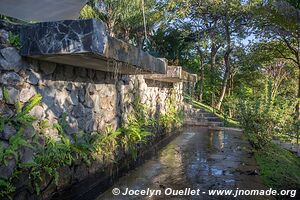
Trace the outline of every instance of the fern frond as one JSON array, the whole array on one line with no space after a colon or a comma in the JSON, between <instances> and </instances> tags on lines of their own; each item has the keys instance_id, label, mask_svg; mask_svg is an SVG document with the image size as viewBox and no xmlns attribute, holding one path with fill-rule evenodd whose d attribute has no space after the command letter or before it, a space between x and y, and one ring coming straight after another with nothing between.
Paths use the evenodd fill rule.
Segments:
<instances>
[{"instance_id":1,"label":"fern frond","mask_svg":"<svg viewBox=\"0 0 300 200\"><path fill-rule=\"evenodd\" d=\"M3 100L6 102L8 102L9 97L9 93L7 88L5 86L1 89L3 90Z\"/></svg>"},{"instance_id":2,"label":"fern frond","mask_svg":"<svg viewBox=\"0 0 300 200\"><path fill-rule=\"evenodd\" d=\"M15 104L15 109L16 107L15 111L16 109L16 114L18 114L22 112L22 103L19 101L18 100Z\"/></svg>"},{"instance_id":3,"label":"fern frond","mask_svg":"<svg viewBox=\"0 0 300 200\"><path fill-rule=\"evenodd\" d=\"M4 130L5 120L1 115L0 117L0 132L2 132Z\"/></svg>"},{"instance_id":4,"label":"fern frond","mask_svg":"<svg viewBox=\"0 0 300 200\"><path fill-rule=\"evenodd\" d=\"M22 114L24 115L29 113L35 106L39 105L42 99L42 98L41 94L37 94L35 95L27 102L25 106L22 110Z\"/></svg>"}]
</instances>

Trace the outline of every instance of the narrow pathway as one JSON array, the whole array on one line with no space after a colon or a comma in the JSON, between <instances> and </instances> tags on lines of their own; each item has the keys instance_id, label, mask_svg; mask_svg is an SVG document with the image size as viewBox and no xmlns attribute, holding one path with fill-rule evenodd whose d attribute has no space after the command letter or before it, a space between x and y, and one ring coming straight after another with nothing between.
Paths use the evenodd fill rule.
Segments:
<instances>
[{"instance_id":1,"label":"narrow pathway","mask_svg":"<svg viewBox=\"0 0 300 200\"><path fill-rule=\"evenodd\" d=\"M169 144L155 157L120 179L117 183L103 194L98 197L98 199L114 199L118 200L135 199L268 199L268 197L249 197L241 196L236 198L220 196L210 196L207 194L209 189L268 189L264 187L256 173L257 167L253 155L251 155L248 142L244 140L241 132L233 131L215 131L204 128L196 127L194 128L186 128L181 135L176 138ZM148 188L152 190L162 190L162 195L167 188L178 189L184 189L186 188L197 189L207 193L196 196L188 196L176 197L160 195L161 196L125 196L121 195L115 196L111 193L114 188L119 188L122 194L128 188L134 190L145 190Z\"/></svg>"}]
</instances>

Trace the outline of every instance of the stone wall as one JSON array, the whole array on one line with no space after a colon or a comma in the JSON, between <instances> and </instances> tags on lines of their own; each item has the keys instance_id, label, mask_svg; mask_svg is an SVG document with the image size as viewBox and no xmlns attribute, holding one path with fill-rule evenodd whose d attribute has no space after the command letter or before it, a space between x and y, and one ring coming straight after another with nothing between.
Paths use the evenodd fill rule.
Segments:
<instances>
[{"instance_id":1,"label":"stone wall","mask_svg":"<svg viewBox=\"0 0 300 200\"><path fill-rule=\"evenodd\" d=\"M88 134L95 131L102 132L108 127L116 128L127 122L127 116L134 109L132 105L136 99L140 99L140 102L148 108L147 111L150 117L156 117L166 112L168 108L167 102L170 97L175 98L172 106L179 110L181 108L183 99L182 94L182 83L166 83L144 79L143 75L124 75L108 72L98 71L90 69L41 61L34 59L28 59L22 58L16 48L7 45L8 35L7 31L1 30L0 59L0 116L7 118L12 117L16 111L14 105L19 101L24 104L32 97L36 94L42 94L42 103L31 110L29 114L40 120L47 120L50 125L57 123L62 116L66 114L67 127L64 128L67 135L74 139L76 134L83 133ZM66 176L58 186L52 187L46 192L45 197L56 191L81 180L94 173L103 166L96 162L89 167L80 164L75 167L62 169L61 175ZM14 127L6 123L3 130L0 134L0 145L5 148L9 147L9 139L17 133ZM16 166L16 160L12 157L7 160L7 165L0 166L0 177L5 179L11 176ZM31 162L35 152L29 148L22 148L20 151L21 163ZM60 138L57 129L49 128L42 132L44 135L56 139ZM26 189L17 194L15 198L25 199L29 197L31 193ZM33 140L34 133L31 131L27 131L26 140ZM25 187L26 180L23 185L19 183L19 188ZM4 94L8 96L4 102Z\"/></svg>"},{"instance_id":2,"label":"stone wall","mask_svg":"<svg viewBox=\"0 0 300 200\"><path fill-rule=\"evenodd\" d=\"M166 109L165 101L171 93L171 91L175 91L178 104L175 105L177 108L182 100L181 89L181 83L173 84L160 82L144 79L142 75L122 75L82 68L35 60L22 60L15 48L11 47L7 47L0 50L2 57L0 62L6 62L13 67L1 68L0 85L5 86L9 94L9 98L7 103L12 105L19 101L23 103L27 102L33 96L38 93L42 95L42 104L34 108L30 114L40 119L46 119L52 124L56 124L63 113L68 113L67 121L71 126L65 131L70 135L82 130L85 132L102 131L109 125L115 128L119 126L121 122L132 109L131 104L138 96L141 100L141 103L149 106L151 116L154 113L164 113ZM5 116L11 112L6 105L1 105L8 108L1 110ZM5 59L5 56L14 59L11 61Z\"/></svg>"}]
</instances>

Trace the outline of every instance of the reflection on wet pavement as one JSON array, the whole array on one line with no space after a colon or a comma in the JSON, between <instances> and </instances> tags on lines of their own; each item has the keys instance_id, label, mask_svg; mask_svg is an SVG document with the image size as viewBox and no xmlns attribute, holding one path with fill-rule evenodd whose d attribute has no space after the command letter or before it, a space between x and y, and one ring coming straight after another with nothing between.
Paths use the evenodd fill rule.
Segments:
<instances>
[{"instance_id":1,"label":"reflection on wet pavement","mask_svg":"<svg viewBox=\"0 0 300 200\"><path fill-rule=\"evenodd\" d=\"M229 198L212 196L205 194L198 196L185 196L181 197L167 196L151 196L112 196L112 188L119 188L121 192L125 192L127 188L135 190L147 189L164 191L166 188L179 189L191 188L192 189L199 189L206 192L210 189L265 189L258 176L250 175L257 167L254 159L251 155L249 149L249 145L246 141L242 139L243 136L241 132L227 131L213 131L206 128L201 128L186 128L181 135L176 138L164 148L161 151L158 155L120 179L117 183L103 194L98 197L98 199L118 199L122 200L131 199L221 199L233 199L233 197ZM265 197L252 197L250 199L268 199ZM248 199L242 196L234 199Z\"/></svg>"}]
</instances>

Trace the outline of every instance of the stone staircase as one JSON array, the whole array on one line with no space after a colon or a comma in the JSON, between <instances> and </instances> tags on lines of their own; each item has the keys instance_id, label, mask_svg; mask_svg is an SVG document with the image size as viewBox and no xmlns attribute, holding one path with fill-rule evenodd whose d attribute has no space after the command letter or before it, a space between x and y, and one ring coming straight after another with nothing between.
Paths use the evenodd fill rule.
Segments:
<instances>
[{"instance_id":1,"label":"stone staircase","mask_svg":"<svg viewBox=\"0 0 300 200\"><path fill-rule=\"evenodd\" d=\"M223 127L224 125L224 124L223 120L213 113L205 111L201 109L194 108L190 105L185 105L184 107L184 111L186 115L186 118L184 124L186 125L195 126L214 127Z\"/></svg>"}]
</instances>

